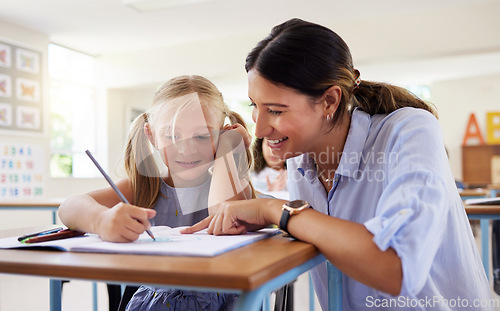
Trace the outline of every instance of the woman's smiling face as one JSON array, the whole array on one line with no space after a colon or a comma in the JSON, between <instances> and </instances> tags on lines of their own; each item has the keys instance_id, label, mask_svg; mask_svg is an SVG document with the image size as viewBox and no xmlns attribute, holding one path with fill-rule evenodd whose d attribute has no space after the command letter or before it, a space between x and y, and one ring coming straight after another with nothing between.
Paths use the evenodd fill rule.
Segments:
<instances>
[{"instance_id":1,"label":"woman's smiling face","mask_svg":"<svg viewBox=\"0 0 500 311\"><path fill-rule=\"evenodd\" d=\"M253 69L248 72L248 87L249 97L252 103L253 107L252 117L256 124L255 131L255 135L260 138L265 138L274 155L282 159L287 159L308 152L313 149L318 138L322 133L323 115L321 109L315 109L311 103L312 99L308 96L286 87L275 84L261 76L257 70Z\"/></svg>"}]
</instances>

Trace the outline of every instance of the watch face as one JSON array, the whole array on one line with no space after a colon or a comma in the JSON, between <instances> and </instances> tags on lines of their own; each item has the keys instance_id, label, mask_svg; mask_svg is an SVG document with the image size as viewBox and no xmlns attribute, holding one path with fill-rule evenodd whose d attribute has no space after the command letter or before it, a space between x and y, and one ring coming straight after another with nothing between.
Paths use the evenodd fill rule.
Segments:
<instances>
[{"instance_id":1,"label":"watch face","mask_svg":"<svg viewBox=\"0 0 500 311\"><path fill-rule=\"evenodd\" d=\"M295 209L296 208L300 208L306 205L309 205L308 202L307 202L303 200L293 200L295 201L291 201L285 204L287 206Z\"/></svg>"},{"instance_id":2,"label":"watch face","mask_svg":"<svg viewBox=\"0 0 500 311\"><path fill-rule=\"evenodd\" d=\"M309 207L310 207L309 203L303 200L295 200L285 203L283 206L283 210L287 210L288 211L290 216L295 215L300 213L305 209Z\"/></svg>"}]
</instances>

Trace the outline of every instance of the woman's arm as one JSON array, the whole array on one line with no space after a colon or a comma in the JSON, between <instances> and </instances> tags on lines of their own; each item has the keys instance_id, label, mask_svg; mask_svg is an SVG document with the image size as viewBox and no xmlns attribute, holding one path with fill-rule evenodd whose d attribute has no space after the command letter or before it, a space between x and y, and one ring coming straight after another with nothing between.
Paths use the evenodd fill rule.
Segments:
<instances>
[{"instance_id":1,"label":"woman's arm","mask_svg":"<svg viewBox=\"0 0 500 311\"><path fill-rule=\"evenodd\" d=\"M103 240L118 242L127 242L136 240L141 233L150 228L150 224L148 219L154 217L156 211L122 203L117 195L111 187L103 189L94 191L85 194L81 194L70 196L63 202L59 208L58 214L62 222L69 228L76 230L95 233L101 236ZM132 202L132 189L129 181L125 179L118 182L117 186L129 201Z\"/></svg>"},{"instance_id":2,"label":"woman's arm","mask_svg":"<svg viewBox=\"0 0 500 311\"><path fill-rule=\"evenodd\" d=\"M315 245L326 258L345 274L368 286L393 295L397 295L401 292L402 278L402 268L400 259L394 250L390 248L386 251L381 251L373 241L373 236L363 225L322 214L312 209L308 209L297 215L291 216L288 225L288 231L298 239ZM182 233L191 233L208 227L208 232L215 235L228 234L237 234L248 231L247 223L263 226L271 224L278 225L281 217L282 205L287 201L272 199L257 199L244 201L222 202L215 216L210 216Z\"/></svg>"},{"instance_id":3,"label":"woman's arm","mask_svg":"<svg viewBox=\"0 0 500 311\"><path fill-rule=\"evenodd\" d=\"M373 234L369 232L363 224L348 221L326 215L311 209L308 209L301 213L290 217L288 224L288 232L298 239L315 245L326 258L346 275L368 286L396 296L401 292L402 280L402 267L400 259L392 248L382 252L373 241ZM281 216L280 205L273 208L279 212L269 213L273 223L278 223Z\"/></svg>"}]
</instances>

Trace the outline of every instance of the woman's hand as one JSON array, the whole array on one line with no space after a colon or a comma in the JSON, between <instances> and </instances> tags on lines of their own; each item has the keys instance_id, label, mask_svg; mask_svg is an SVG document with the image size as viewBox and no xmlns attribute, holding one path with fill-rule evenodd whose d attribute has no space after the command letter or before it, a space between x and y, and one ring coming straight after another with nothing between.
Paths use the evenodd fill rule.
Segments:
<instances>
[{"instance_id":1,"label":"woman's hand","mask_svg":"<svg viewBox=\"0 0 500 311\"><path fill-rule=\"evenodd\" d=\"M207 228L207 233L216 235L237 234L243 234L249 231L254 231L271 224L279 222L279 218L281 214L281 205L285 201L273 199L251 199L253 200L227 201L221 203L217 211L214 215L208 217L194 225L181 231L181 233L193 233L201 230Z\"/></svg>"},{"instance_id":2,"label":"woman's hand","mask_svg":"<svg viewBox=\"0 0 500 311\"><path fill-rule=\"evenodd\" d=\"M150 223L148 219L153 218L156 214L155 210L143 208L128 204L122 203L118 203L118 204L102 212L96 224L96 231L103 240L113 242L131 242L137 240L140 234L151 227Z\"/></svg>"}]
</instances>

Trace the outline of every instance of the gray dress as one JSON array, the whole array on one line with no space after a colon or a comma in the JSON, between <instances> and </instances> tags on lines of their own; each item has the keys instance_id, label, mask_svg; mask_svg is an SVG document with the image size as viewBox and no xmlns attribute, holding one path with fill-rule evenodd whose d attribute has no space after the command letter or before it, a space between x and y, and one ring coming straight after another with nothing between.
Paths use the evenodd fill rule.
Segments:
<instances>
[{"instance_id":1,"label":"gray dress","mask_svg":"<svg viewBox=\"0 0 500 311\"><path fill-rule=\"evenodd\" d=\"M133 296L127 306L126 310L145 310L149 311L164 310L207 310L211 311L220 310L231 310L237 297L233 294L225 294L214 292L200 292L167 288L160 288L142 285ZM158 214L151 220L151 224L156 226L161 225L165 225L170 227L187 226L195 224L208 216L208 196L210 184L210 179L201 185L193 188L172 188L162 181L161 191L163 195L158 200L154 208Z\"/></svg>"}]
</instances>

